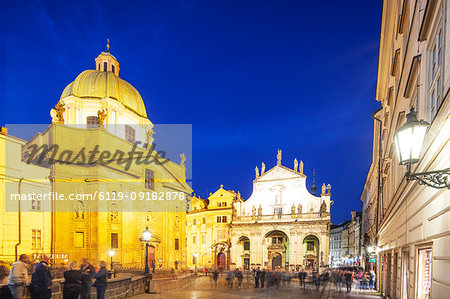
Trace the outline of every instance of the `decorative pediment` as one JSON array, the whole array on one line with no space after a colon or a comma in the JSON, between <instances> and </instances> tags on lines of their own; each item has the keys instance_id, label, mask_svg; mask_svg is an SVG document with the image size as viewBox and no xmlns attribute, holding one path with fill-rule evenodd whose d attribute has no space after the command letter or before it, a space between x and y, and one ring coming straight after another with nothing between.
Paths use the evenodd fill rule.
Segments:
<instances>
[{"instance_id":1,"label":"decorative pediment","mask_svg":"<svg viewBox=\"0 0 450 299\"><path fill-rule=\"evenodd\" d=\"M300 173L286 167L282 165L277 165L274 167L255 180L259 182L278 180L293 179L306 177L306 176Z\"/></svg>"}]
</instances>

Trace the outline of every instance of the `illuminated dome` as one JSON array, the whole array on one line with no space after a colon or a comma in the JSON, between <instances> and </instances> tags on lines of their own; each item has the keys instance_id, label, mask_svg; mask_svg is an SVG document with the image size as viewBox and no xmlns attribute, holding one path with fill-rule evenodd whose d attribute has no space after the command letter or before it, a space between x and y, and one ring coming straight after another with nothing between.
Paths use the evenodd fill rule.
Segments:
<instances>
[{"instance_id":1,"label":"illuminated dome","mask_svg":"<svg viewBox=\"0 0 450 299\"><path fill-rule=\"evenodd\" d=\"M79 74L74 81L65 88L61 96L60 101L69 96L81 98L98 99L109 98L114 99L121 103L127 108L135 112L140 116L147 118L147 115L144 103L138 91L130 84L118 76L119 72L119 64L115 57L108 52L102 52L96 59L96 70L86 70Z\"/></svg>"}]
</instances>

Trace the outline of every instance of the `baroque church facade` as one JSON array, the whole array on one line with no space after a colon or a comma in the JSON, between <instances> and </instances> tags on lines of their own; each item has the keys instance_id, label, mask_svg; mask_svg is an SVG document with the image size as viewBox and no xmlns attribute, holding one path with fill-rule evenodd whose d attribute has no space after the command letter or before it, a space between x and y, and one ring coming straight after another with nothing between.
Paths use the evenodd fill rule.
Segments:
<instances>
[{"instance_id":1,"label":"baroque church facade","mask_svg":"<svg viewBox=\"0 0 450 299\"><path fill-rule=\"evenodd\" d=\"M286 269L318 269L329 264L330 207L332 203L331 198L331 186L323 184L320 196L316 196L317 189L314 182L310 193L306 187L306 176L303 172L303 162L295 160L292 169L281 164L281 150L277 156L277 164L267 172L263 162L261 169L256 168L252 194L245 202L241 197L240 193L220 188L206 199L193 196L192 209L188 214L186 230L188 259L187 264L192 269L205 266L226 269L260 267L275 269L279 267Z\"/></svg>"},{"instance_id":2,"label":"baroque church facade","mask_svg":"<svg viewBox=\"0 0 450 299\"><path fill-rule=\"evenodd\" d=\"M316 188L314 183L312 189L313 195L306 189L306 177L303 173L303 162L295 159L293 170L281 164L281 150L278 150L277 163L271 170L265 171L265 164L262 162L261 173L257 167L255 171L256 175L253 184L253 192L249 199L242 203L235 203L236 214L231 225L230 241L231 245L231 258L233 266L245 268L254 267L295 269L299 268L308 269L318 269L322 266L328 265L330 220L331 192L331 186L322 185L322 192L320 196L315 196Z\"/></svg>"},{"instance_id":3,"label":"baroque church facade","mask_svg":"<svg viewBox=\"0 0 450 299\"><path fill-rule=\"evenodd\" d=\"M0 198L0 223L3 228L0 233L1 246L0 260L15 261L18 254L25 253L35 256L42 254L50 254L54 265L60 265L87 257L94 263L110 259L109 252L114 250L113 263L118 267L143 267L145 259L145 244L142 239L142 232L148 227L152 234L149 247L148 260L164 267L186 268L186 241L185 236L186 212L192 191L186 180L185 155L180 153L181 163L165 160L161 163L142 163L143 157L155 161L161 158L153 146L153 124L148 117L144 103L138 91L130 84L119 77L120 66L117 60L109 51L109 45L108 50L100 54L95 60L95 69L83 71L64 90L55 108L51 110L52 124L29 140L25 140L9 135L4 127L0 135L0 170L2 176ZM27 194L32 192L62 194L66 197L72 195L84 195L88 199L57 201L46 200L18 201L10 200L12 193ZM88 154L93 152L92 161L86 161ZM167 200L153 200L155 195ZM65 163L71 154L71 163Z\"/></svg>"}]
</instances>

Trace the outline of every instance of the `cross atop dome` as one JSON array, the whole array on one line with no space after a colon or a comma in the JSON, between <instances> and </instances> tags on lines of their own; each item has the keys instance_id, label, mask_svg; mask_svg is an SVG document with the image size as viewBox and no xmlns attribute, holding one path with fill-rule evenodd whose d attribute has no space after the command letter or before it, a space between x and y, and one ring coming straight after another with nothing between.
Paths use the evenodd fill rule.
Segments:
<instances>
[{"instance_id":1,"label":"cross atop dome","mask_svg":"<svg viewBox=\"0 0 450 299\"><path fill-rule=\"evenodd\" d=\"M96 66L96 70L102 72L113 72L118 78L120 68L119 63L115 57L110 53L110 41L108 37L107 42L107 48L106 52L101 52L99 56L95 59Z\"/></svg>"}]
</instances>

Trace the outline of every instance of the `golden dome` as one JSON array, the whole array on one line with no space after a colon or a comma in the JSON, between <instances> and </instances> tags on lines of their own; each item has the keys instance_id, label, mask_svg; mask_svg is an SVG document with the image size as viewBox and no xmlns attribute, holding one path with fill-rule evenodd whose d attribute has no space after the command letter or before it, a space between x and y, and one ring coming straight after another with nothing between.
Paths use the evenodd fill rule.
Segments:
<instances>
[{"instance_id":1,"label":"golden dome","mask_svg":"<svg viewBox=\"0 0 450 299\"><path fill-rule=\"evenodd\" d=\"M112 71L86 70L76 77L76 79L65 88L60 98L61 100L70 95L80 98L96 98L100 99L106 97L114 99L118 101L131 110L143 117L147 117L147 115L144 103L139 93L132 85L118 77L118 70L116 70L117 75Z\"/></svg>"}]
</instances>

